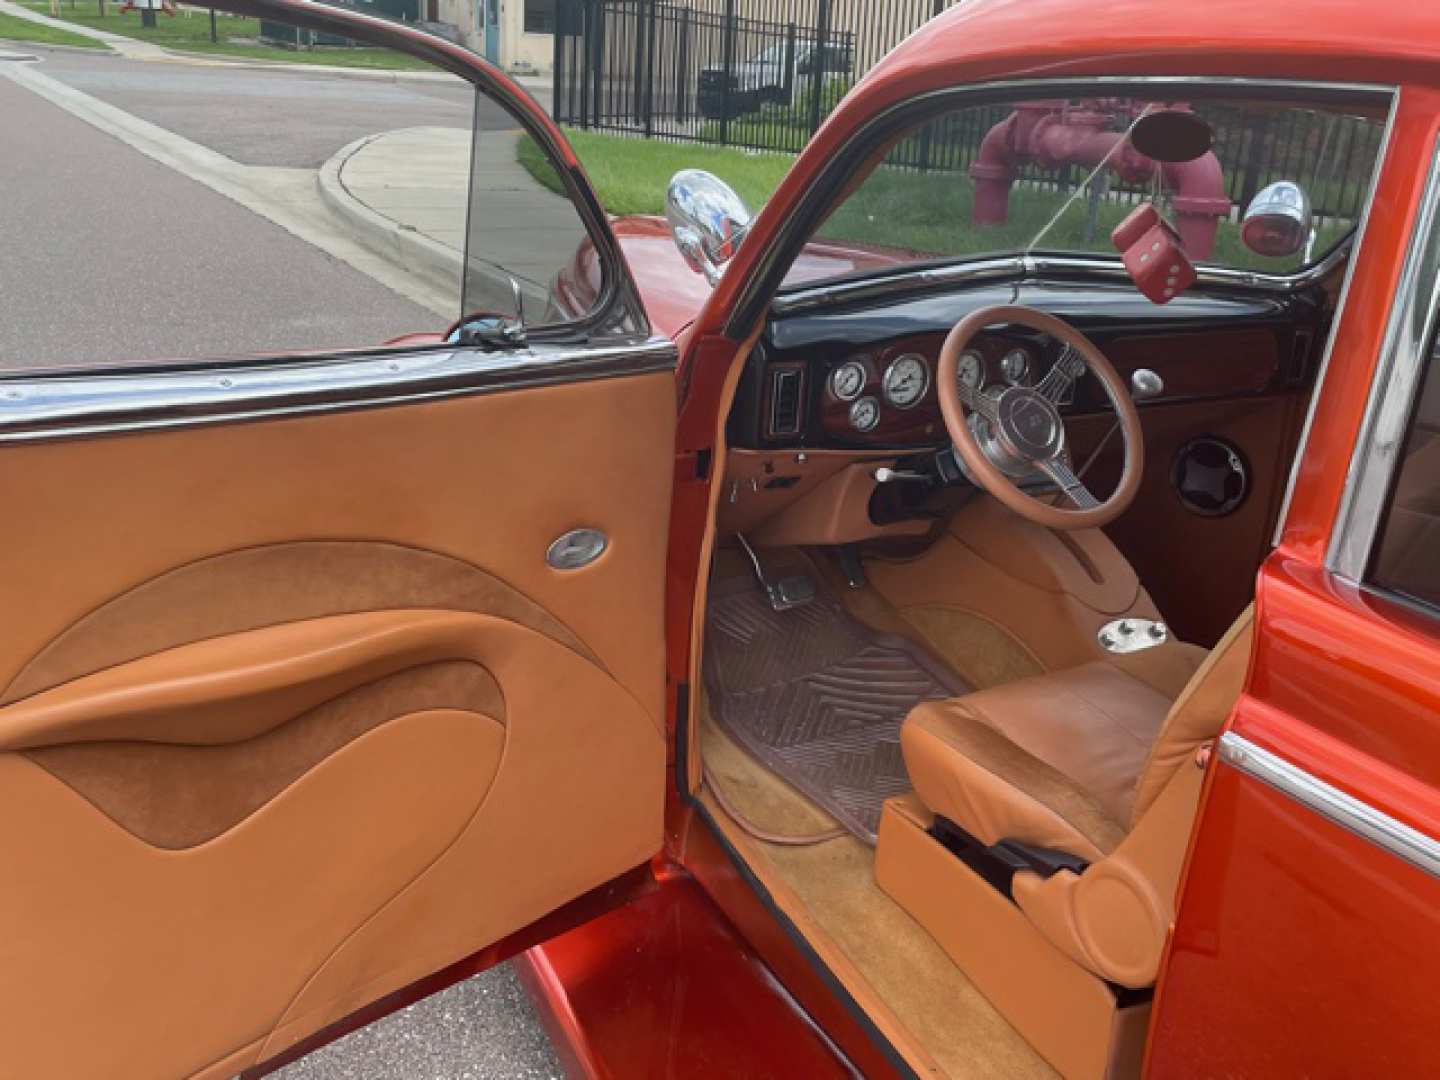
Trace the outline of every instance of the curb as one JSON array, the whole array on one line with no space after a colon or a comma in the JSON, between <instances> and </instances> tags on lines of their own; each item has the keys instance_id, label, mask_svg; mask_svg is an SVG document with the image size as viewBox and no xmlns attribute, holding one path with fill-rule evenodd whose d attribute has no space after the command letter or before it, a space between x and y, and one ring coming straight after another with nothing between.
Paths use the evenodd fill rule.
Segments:
<instances>
[{"instance_id":1,"label":"curb","mask_svg":"<svg viewBox=\"0 0 1440 1080\"><path fill-rule=\"evenodd\" d=\"M348 160L366 146L387 133L377 133L357 139L334 154L319 169L316 179L317 191L326 207L349 226L358 242L376 254L396 263L443 295L459 296L462 285L463 261L461 254L410 227L396 222L377 212L354 196L345 186L341 174Z\"/></svg>"},{"instance_id":2,"label":"curb","mask_svg":"<svg viewBox=\"0 0 1440 1080\"><path fill-rule=\"evenodd\" d=\"M57 51L73 54L95 55L108 53L115 55L114 50L105 43L98 49L90 47L7 38L0 35L0 49L28 54L34 50ZM40 57L30 57L31 60L39 61Z\"/></svg>"}]
</instances>

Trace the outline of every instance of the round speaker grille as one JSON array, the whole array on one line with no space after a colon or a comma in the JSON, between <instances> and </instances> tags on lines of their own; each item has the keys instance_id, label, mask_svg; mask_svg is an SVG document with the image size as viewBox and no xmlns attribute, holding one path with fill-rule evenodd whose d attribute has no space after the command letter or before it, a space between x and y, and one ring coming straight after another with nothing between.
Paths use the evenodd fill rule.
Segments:
<instances>
[{"instance_id":1,"label":"round speaker grille","mask_svg":"<svg viewBox=\"0 0 1440 1080\"><path fill-rule=\"evenodd\" d=\"M1244 502L1250 490L1250 469L1240 450L1224 440L1209 435L1189 440L1177 453L1172 469L1172 481L1182 502L1191 512L1204 516L1222 516L1235 512Z\"/></svg>"}]
</instances>

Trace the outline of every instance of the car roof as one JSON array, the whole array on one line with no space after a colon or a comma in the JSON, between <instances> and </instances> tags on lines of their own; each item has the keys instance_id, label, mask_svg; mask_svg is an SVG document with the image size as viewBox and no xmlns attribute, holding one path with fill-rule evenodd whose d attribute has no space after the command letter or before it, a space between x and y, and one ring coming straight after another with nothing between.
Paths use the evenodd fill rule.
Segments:
<instances>
[{"instance_id":1,"label":"car roof","mask_svg":"<svg viewBox=\"0 0 1440 1080\"><path fill-rule=\"evenodd\" d=\"M1105 74L1225 77L1397 85L1405 81L1440 85L1440 5L1431 0L1285 0L1207 0L1204 4L1165 0L966 0L924 25L871 70L832 117L842 128L861 120L860 115L929 90L975 82Z\"/></svg>"}]
</instances>

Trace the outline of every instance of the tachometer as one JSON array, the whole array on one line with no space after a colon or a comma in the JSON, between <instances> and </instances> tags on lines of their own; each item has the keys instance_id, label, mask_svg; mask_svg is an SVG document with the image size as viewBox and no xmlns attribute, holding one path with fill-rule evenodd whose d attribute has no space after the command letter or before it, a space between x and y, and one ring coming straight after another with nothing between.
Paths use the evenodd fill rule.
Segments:
<instances>
[{"instance_id":1,"label":"tachometer","mask_svg":"<svg viewBox=\"0 0 1440 1080\"><path fill-rule=\"evenodd\" d=\"M907 353L896 358L889 366L884 374L883 389L886 402L899 409L908 409L919 403L929 388L930 375L929 366L924 356L917 353Z\"/></svg>"},{"instance_id":2,"label":"tachometer","mask_svg":"<svg viewBox=\"0 0 1440 1080\"><path fill-rule=\"evenodd\" d=\"M880 403L874 396L867 396L856 400L850 408L849 417L852 426L856 431L864 433L873 430L878 424L880 417Z\"/></svg>"},{"instance_id":3,"label":"tachometer","mask_svg":"<svg viewBox=\"0 0 1440 1080\"><path fill-rule=\"evenodd\" d=\"M980 353L974 350L967 350L961 354L958 360L957 369L958 381L974 390L981 390L984 379L984 361Z\"/></svg>"},{"instance_id":4,"label":"tachometer","mask_svg":"<svg viewBox=\"0 0 1440 1080\"><path fill-rule=\"evenodd\" d=\"M1002 373L1006 381L1013 386L1019 386L1027 383L1030 372L1030 356L1026 350L1019 348L1014 348L1007 352L1001 360Z\"/></svg>"},{"instance_id":5,"label":"tachometer","mask_svg":"<svg viewBox=\"0 0 1440 1080\"><path fill-rule=\"evenodd\" d=\"M857 361L851 360L842 364L833 371L830 378L830 389L834 396L841 401L850 401L859 396L867 380L865 367Z\"/></svg>"}]
</instances>

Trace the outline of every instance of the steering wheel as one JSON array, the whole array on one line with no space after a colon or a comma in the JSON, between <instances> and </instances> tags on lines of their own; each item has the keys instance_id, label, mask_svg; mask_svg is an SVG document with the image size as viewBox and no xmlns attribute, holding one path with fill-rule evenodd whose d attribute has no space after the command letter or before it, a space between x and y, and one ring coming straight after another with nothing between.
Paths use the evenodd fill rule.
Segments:
<instances>
[{"instance_id":1,"label":"steering wheel","mask_svg":"<svg viewBox=\"0 0 1440 1080\"><path fill-rule=\"evenodd\" d=\"M981 486L1017 514L1050 529L1071 530L1099 527L1112 521L1127 509L1137 493L1143 467L1143 443L1138 414L1125 384L1105 356L1084 335L1054 316L1023 306L999 305L979 309L959 321L943 343L937 376L939 397L944 419L957 453ZM1098 378L1118 416L1124 442L1124 469L1114 493L1102 504L1073 472L1066 453L1065 429L1058 404L1087 367ZM997 395L963 384L958 377L959 359L977 333L995 324L1019 325L1043 332L1065 345L1051 371L1034 387L1010 386ZM1038 473L1050 478L1074 507L1063 508L1026 493L1017 483Z\"/></svg>"}]
</instances>

